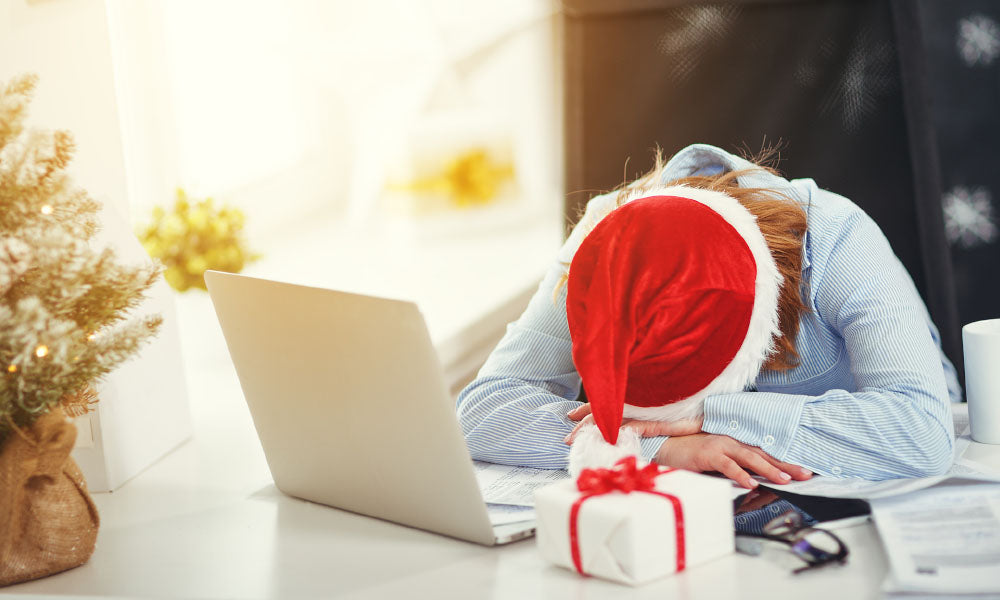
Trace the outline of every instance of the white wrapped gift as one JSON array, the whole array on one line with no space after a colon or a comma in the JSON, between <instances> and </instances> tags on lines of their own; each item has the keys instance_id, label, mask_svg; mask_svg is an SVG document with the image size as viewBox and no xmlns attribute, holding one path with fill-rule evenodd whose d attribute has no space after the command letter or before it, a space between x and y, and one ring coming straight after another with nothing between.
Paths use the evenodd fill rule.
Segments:
<instances>
[{"instance_id":1,"label":"white wrapped gift","mask_svg":"<svg viewBox=\"0 0 1000 600\"><path fill-rule=\"evenodd\" d=\"M635 469L634 456L619 462L613 470L603 469L583 471L579 480L568 480L539 489L535 494L537 521L537 544L543 557L553 563L585 574L634 585L638 585L734 552L734 534L731 483L726 480L682 470L664 470L656 476ZM580 490L578 482L589 475L592 484L596 475L620 481L635 476L651 481L653 492L636 490L626 493L617 490L597 495L589 494L609 487L599 482L591 492ZM575 516L579 569L574 560L571 539L571 515L573 506L582 499ZM622 476L620 471L630 469L632 474ZM653 465L646 469L664 469Z\"/></svg>"}]
</instances>

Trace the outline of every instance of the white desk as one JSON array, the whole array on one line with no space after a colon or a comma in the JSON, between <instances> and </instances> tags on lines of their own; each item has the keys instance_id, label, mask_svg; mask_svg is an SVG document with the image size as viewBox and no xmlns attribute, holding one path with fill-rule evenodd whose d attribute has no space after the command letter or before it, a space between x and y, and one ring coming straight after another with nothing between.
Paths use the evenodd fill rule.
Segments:
<instances>
[{"instance_id":1,"label":"white desk","mask_svg":"<svg viewBox=\"0 0 1000 600\"><path fill-rule=\"evenodd\" d=\"M541 561L532 539L497 548L487 548L286 497L274 487L218 327L204 299L181 307L186 316L184 345L191 393L195 437L115 492L94 495L102 520L96 553L86 565L45 579L0 589L0 595L204 598L291 598L295 597L406 598L657 598L767 598L853 599L876 598L888 566L873 526L863 525L839 531L851 549L849 566L826 568L796 576L789 572L798 562L779 548L756 558L735 554L641 588L630 588L596 579L587 579ZM1000 447L972 445L977 459L1000 463ZM439 324L444 339L462 333Z\"/></svg>"},{"instance_id":2,"label":"white desk","mask_svg":"<svg viewBox=\"0 0 1000 600\"><path fill-rule=\"evenodd\" d=\"M283 598L306 597L397 598L752 598L769 598L875 598L887 566L873 527L866 525L841 531L852 552L850 565L794 576L789 572L796 560L781 550L755 558L735 554L636 590L596 579L586 579L541 561L532 539L497 548L487 548L286 497L274 488L233 372L227 367L212 373L212 388L230 390L215 397L196 396L195 437L116 492L94 497L103 518L97 549L87 565L48 578L4 589L1 593L88 596L200 598Z\"/></svg>"},{"instance_id":3,"label":"white desk","mask_svg":"<svg viewBox=\"0 0 1000 600\"><path fill-rule=\"evenodd\" d=\"M201 374L203 389L225 392L194 394L195 437L114 493L94 496L103 520L95 553L88 564L62 574L4 589L0 593L82 596L205 598L280 598L307 597L396 598L759 598L859 599L880 597L878 589L886 573L886 560L872 525L863 525L838 531L850 546L851 556L847 567L830 567L796 576L789 573L796 560L779 549L756 558L735 554L636 590L595 579L586 579L542 562L532 540L490 549L283 496L274 487L231 366L223 363ZM973 444L980 458L999 454L994 448Z\"/></svg>"}]
</instances>

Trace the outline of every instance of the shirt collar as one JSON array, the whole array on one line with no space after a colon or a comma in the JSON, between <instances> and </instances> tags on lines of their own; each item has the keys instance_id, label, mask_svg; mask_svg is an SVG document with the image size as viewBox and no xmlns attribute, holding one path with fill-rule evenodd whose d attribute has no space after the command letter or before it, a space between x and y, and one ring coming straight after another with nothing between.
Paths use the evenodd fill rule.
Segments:
<instances>
[{"instance_id":1,"label":"shirt collar","mask_svg":"<svg viewBox=\"0 0 1000 600\"><path fill-rule=\"evenodd\" d=\"M677 179L698 174L712 174L716 172L753 169L757 166L745 159L708 144L695 144L682 149L668 161L661 172L660 184L666 184ZM798 185L794 182L762 170L739 177L740 187L757 187L779 191L798 202L808 214L811 200L811 187L807 185ZM802 268L806 269L810 266L809 255L809 234L808 229L803 239Z\"/></svg>"}]
</instances>

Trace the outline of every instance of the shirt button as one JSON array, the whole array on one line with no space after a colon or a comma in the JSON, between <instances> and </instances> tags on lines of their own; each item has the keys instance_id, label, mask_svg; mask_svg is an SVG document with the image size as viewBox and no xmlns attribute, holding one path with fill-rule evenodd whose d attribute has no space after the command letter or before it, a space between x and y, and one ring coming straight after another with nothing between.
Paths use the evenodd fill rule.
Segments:
<instances>
[{"instance_id":1,"label":"shirt button","mask_svg":"<svg viewBox=\"0 0 1000 600\"><path fill-rule=\"evenodd\" d=\"M731 420L729 424L730 429L734 430L738 428L739 427L739 423L735 420Z\"/></svg>"},{"instance_id":2,"label":"shirt button","mask_svg":"<svg viewBox=\"0 0 1000 600\"><path fill-rule=\"evenodd\" d=\"M770 511L775 514L779 513L780 512L780 508L776 505L772 505L771 507L770 505Z\"/></svg>"},{"instance_id":3,"label":"shirt button","mask_svg":"<svg viewBox=\"0 0 1000 600\"><path fill-rule=\"evenodd\" d=\"M775 440L774 436L770 435L768 435L764 438L763 443L765 446L769 446L773 444Z\"/></svg>"},{"instance_id":4,"label":"shirt button","mask_svg":"<svg viewBox=\"0 0 1000 600\"><path fill-rule=\"evenodd\" d=\"M831 469L831 473L835 475L838 475L842 473L842 471L841 467L837 466L833 466Z\"/></svg>"}]
</instances>

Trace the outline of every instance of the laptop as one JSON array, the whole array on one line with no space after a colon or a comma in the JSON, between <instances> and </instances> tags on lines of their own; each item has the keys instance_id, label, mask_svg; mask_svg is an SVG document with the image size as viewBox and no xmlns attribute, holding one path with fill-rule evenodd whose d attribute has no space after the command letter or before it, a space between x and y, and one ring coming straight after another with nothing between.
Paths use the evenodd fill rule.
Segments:
<instances>
[{"instance_id":1,"label":"laptop","mask_svg":"<svg viewBox=\"0 0 1000 600\"><path fill-rule=\"evenodd\" d=\"M533 535L534 520L492 526L431 338L416 303L362 295L208 270L205 281L276 487L288 495L341 509L485 545L504 544Z\"/></svg>"}]
</instances>

